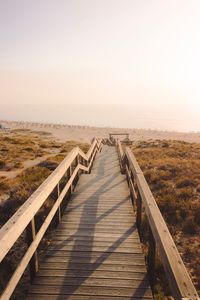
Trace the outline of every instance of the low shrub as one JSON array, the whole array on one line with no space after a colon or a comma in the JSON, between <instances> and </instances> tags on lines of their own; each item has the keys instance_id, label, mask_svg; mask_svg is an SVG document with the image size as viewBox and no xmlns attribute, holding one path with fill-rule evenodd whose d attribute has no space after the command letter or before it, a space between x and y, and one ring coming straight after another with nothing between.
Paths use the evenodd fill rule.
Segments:
<instances>
[{"instance_id":1,"label":"low shrub","mask_svg":"<svg viewBox=\"0 0 200 300\"><path fill-rule=\"evenodd\" d=\"M23 150L29 152L33 152L34 150L34 149L30 147L25 147L27 148L23 148Z\"/></svg>"},{"instance_id":2,"label":"low shrub","mask_svg":"<svg viewBox=\"0 0 200 300\"><path fill-rule=\"evenodd\" d=\"M3 180L1 181L0 179L0 191L5 191L9 189L9 185L4 181Z\"/></svg>"},{"instance_id":3,"label":"low shrub","mask_svg":"<svg viewBox=\"0 0 200 300\"><path fill-rule=\"evenodd\" d=\"M184 187L186 188L179 189L177 192L177 196L179 199L186 200L190 200L192 198L193 194L193 189L189 187Z\"/></svg>"},{"instance_id":4,"label":"low shrub","mask_svg":"<svg viewBox=\"0 0 200 300\"><path fill-rule=\"evenodd\" d=\"M0 161L0 169L3 169L4 168L6 164L5 161L1 160Z\"/></svg>"},{"instance_id":5,"label":"low shrub","mask_svg":"<svg viewBox=\"0 0 200 300\"><path fill-rule=\"evenodd\" d=\"M189 217L185 220L185 221L183 225L183 232L185 232L187 234L194 234L198 231L195 230L197 230L194 218L195 217L191 216Z\"/></svg>"},{"instance_id":6,"label":"low shrub","mask_svg":"<svg viewBox=\"0 0 200 300\"><path fill-rule=\"evenodd\" d=\"M177 180L176 185L177 188L191 187L195 187L196 186L196 182L195 181L191 179L186 178L184 179Z\"/></svg>"}]
</instances>

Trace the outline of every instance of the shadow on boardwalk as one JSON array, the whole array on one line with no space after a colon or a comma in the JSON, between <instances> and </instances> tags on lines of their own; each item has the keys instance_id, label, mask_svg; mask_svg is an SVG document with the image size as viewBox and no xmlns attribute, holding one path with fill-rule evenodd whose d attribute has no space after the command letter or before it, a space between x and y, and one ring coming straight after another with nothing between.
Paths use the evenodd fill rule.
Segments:
<instances>
[{"instance_id":1,"label":"shadow on boardwalk","mask_svg":"<svg viewBox=\"0 0 200 300\"><path fill-rule=\"evenodd\" d=\"M77 222L77 218L73 224L67 222L66 226L72 225L72 234L67 234L65 239L54 246L51 246L43 262L48 262L49 257L65 257L67 250L66 269L65 273L62 273L62 283L59 284L59 293L55 293L54 299L69 299L72 295L83 295L88 296L88 299L92 299L99 295L98 288L102 290L107 289L111 287L98 285L97 286L89 285L87 281L90 276L103 266L106 261L116 252L122 256L128 253L121 253L118 247L124 247L123 243L133 236L137 231L135 224L133 214L133 223L123 219L122 224L117 224L117 216L118 212L122 211L119 221L124 217L124 205L130 203L130 198L127 193L123 192L115 195L113 205L110 204L108 195L112 195L113 190L121 185L126 186L124 177L120 173L118 160L115 153L115 159L111 156L112 152L105 149L104 153L101 153L97 158L91 175L86 175L88 180L78 185L75 194L70 202L73 206L68 208L65 214L66 220L69 215L75 213L76 217L81 217ZM116 227L116 223L119 232L113 235L111 241L108 242L105 250L100 249L94 252L94 245L96 233L100 231L103 242L106 228L112 236L112 226ZM149 287L148 281L146 277L146 272L138 282L137 287L133 287L131 294L123 298L127 299L142 298ZM76 277L74 277L74 284L68 284L67 281L69 280L71 271L75 271ZM91 290L91 294L86 292L82 294L78 291L81 286ZM104 230L96 231L100 222L106 226ZM81 241L85 241L86 250L80 249ZM105 198L109 202L107 206L102 206L101 201L105 202ZM70 251L63 248L71 244L73 245ZM76 204L78 198L80 202L82 194L84 194L83 202ZM84 277L79 275L79 271L84 271ZM113 290L121 287L111 285ZM103 223L105 218L112 223ZM112 272L116 273L116 277L118 270L113 269ZM111 168L104 169L108 164ZM123 268L122 262L119 266ZM103 294L105 300L107 295ZM141 258L141 251L139 255ZM116 280L113 278L113 282Z\"/></svg>"}]
</instances>

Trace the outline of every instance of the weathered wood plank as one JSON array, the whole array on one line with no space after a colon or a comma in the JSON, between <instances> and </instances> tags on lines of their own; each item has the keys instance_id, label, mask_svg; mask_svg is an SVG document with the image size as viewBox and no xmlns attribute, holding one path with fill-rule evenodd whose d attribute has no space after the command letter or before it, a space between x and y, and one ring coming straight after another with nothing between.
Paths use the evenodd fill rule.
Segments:
<instances>
[{"instance_id":1,"label":"weathered wood plank","mask_svg":"<svg viewBox=\"0 0 200 300\"><path fill-rule=\"evenodd\" d=\"M95 270L89 274L89 278L97 278L122 279L126 279L145 280L146 278L146 272L139 272L141 273L133 272L120 272L110 271L102 270L104 271L99 270ZM69 269L66 273L66 270L62 270L58 269L56 270L48 269L42 270L37 273L37 277L40 278L46 276L69 278L75 278L79 277L84 278L88 278L88 271L84 270L73 270Z\"/></svg>"},{"instance_id":2,"label":"weathered wood plank","mask_svg":"<svg viewBox=\"0 0 200 300\"><path fill-rule=\"evenodd\" d=\"M84 229L86 230L80 228L79 230L75 229L71 229L64 228L60 229L60 232L64 232L65 229L66 231L66 235L76 235L77 232L80 236L81 234L83 235L87 233L90 233L90 237L93 233L94 236L96 233L112 233L113 231L114 235L116 233L124 234L125 236L127 229L121 229L103 228L105 229L101 228L97 228L92 232L87 229Z\"/></svg>"},{"instance_id":3,"label":"weathered wood plank","mask_svg":"<svg viewBox=\"0 0 200 300\"><path fill-rule=\"evenodd\" d=\"M85 159L90 161L88 168L78 164L73 173L67 182L61 193L59 193L58 197L44 222L35 236L28 249L10 279L1 296L1 300L9 299L13 292L27 266L36 251L37 248L49 225L60 207L61 203L71 186L73 181L80 169L82 170L89 171L99 147L97 140L94 140L86 156L78 147L73 149L57 168L52 173L34 193L29 198L20 208L8 221L0 230L0 263L3 259L22 233L30 223L47 198L68 170L76 157L80 155L83 155ZM33 275L36 272L32 272Z\"/></svg>"},{"instance_id":4,"label":"weathered wood plank","mask_svg":"<svg viewBox=\"0 0 200 300\"><path fill-rule=\"evenodd\" d=\"M105 296L136 297L152 297L151 290L145 288L141 289L135 288L124 288L114 287L116 288L110 287L97 287L95 286L91 287L83 286L81 285L76 287L72 286L62 286L62 289L58 286L48 285L35 285L31 287L30 292L31 293L37 294L37 293L41 294L56 295L54 294L61 295L88 295L93 296L100 295Z\"/></svg>"},{"instance_id":5,"label":"weathered wood plank","mask_svg":"<svg viewBox=\"0 0 200 300\"><path fill-rule=\"evenodd\" d=\"M72 245L65 245L61 246L55 245L57 246L50 246L48 247L49 251L77 251L75 250L85 252L91 251L90 252L94 251L99 252L97 251L108 253L118 252L123 253L142 253L142 251L140 245L135 245L132 247L118 247L112 246L108 247L104 246L100 246L94 247L96 246L90 246Z\"/></svg>"},{"instance_id":6,"label":"weathered wood plank","mask_svg":"<svg viewBox=\"0 0 200 300\"><path fill-rule=\"evenodd\" d=\"M92 244L93 247L99 247L97 246L104 247L111 247L116 242L110 241L94 241L94 240L90 242L87 240L76 240L78 239L72 240L69 237L69 240L66 240L66 238L60 241L59 241L54 238L52 242L51 241L51 246L62 246L67 245L72 246L76 245L83 246L87 246ZM123 241L120 243L120 247L126 247L133 248L135 244L136 245L140 248L142 248L138 239L136 239L131 241L127 240Z\"/></svg>"},{"instance_id":7,"label":"weathered wood plank","mask_svg":"<svg viewBox=\"0 0 200 300\"><path fill-rule=\"evenodd\" d=\"M40 297L47 295L51 298L55 296L59 298L63 295L68 299L72 296L80 297L80 299L95 299L102 296L106 299L116 299L120 296L120 299L152 299L152 295L146 275L146 268L137 230L135 224L136 219L133 210L126 182L124 176L119 173L120 170L116 152L114 148L108 148L105 153L101 153L96 160L91 175L84 175L80 180L58 227L55 231L45 256L40 263L40 269L32 286L29 293L29 297L33 296ZM102 162L105 157L110 168L103 168Z\"/></svg>"},{"instance_id":8,"label":"weathered wood plank","mask_svg":"<svg viewBox=\"0 0 200 300\"><path fill-rule=\"evenodd\" d=\"M120 225L120 230L124 231L133 230L134 230L134 227L129 224L112 224L114 223L108 224L100 224L98 223L94 225L95 224L84 224L86 223L80 224L82 223L76 224L71 224L61 223L59 227L59 229L66 229L71 230L69 229L76 230L89 230L87 231L93 230L95 231L103 229L110 230L110 229L113 230L118 229Z\"/></svg>"},{"instance_id":9,"label":"weathered wood plank","mask_svg":"<svg viewBox=\"0 0 200 300\"><path fill-rule=\"evenodd\" d=\"M34 212L37 212L47 198L56 186L60 180L64 175L77 155L80 154L86 159L88 160L90 156L97 144L96 139L86 155L77 147L73 149L61 163L43 183L29 198L20 208L8 221L0 230L0 246L1 244L0 262L8 252L23 231L31 221L34 215ZM15 226L12 225L15 224Z\"/></svg>"},{"instance_id":10,"label":"weathered wood plank","mask_svg":"<svg viewBox=\"0 0 200 300\"><path fill-rule=\"evenodd\" d=\"M126 232L124 233L113 233L105 232L107 233L97 232L93 233L93 235L91 235L91 233L87 231L82 232L78 231L79 232L75 231L76 234L72 235L73 234L68 234L66 229L58 229L54 231L56 235L62 235L76 237L80 236L94 237L94 239L97 238L108 237L113 238L120 241L121 240L125 240L130 239L134 237L136 237L139 239L138 233L137 231L133 231L131 234Z\"/></svg>"},{"instance_id":11,"label":"weathered wood plank","mask_svg":"<svg viewBox=\"0 0 200 300\"><path fill-rule=\"evenodd\" d=\"M100 270L112 271L119 272L142 272L142 273L146 272L146 267L144 263L145 262L138 263L140 262L134 262L127 264L118 264L101 262L97 263L85 263L71 262L73 263L66 262L68 263L60 262L62 263L57 262L53 262L47 263L49 262L43 262L40 267L42 269L63 269L67 271L68 269L81 270L93 271L97 269Z\"/></svg>"},{"instance_id":12,"label":"weathered wood plank","mask_svg":"<svg viewBox=\"0 0 200 300\"><path fill-rule=\"evenodd\" d=\"M64 229L62 230L58 230L56 231L56 235L54 236L54 240L64 240L68 239L75 240L96 241L100 241L119 242L123 242L124 241L131 242L135 240L139 241L139 237L137 232L132 233L131 236L126 234L121 235L117 234L107 233L94 233L96 234L92 236L91 234L87 232L83 234L79 234L79 232L76 233L76 235L69 235L65 234L65 230Z\"/></svg>"},{"instance_id":13,"label":"weathered wood plank","mask_svg":"<svg viewBox=\"0 0 200 300\"><path fill-rule=\"evenodd\" d=\"M115 278L115 280L107 278L97 278L83 277L85 278L78 277L71 279L72 278L45 276L41 276L43 277L37 277L34 281L34 285L53 285L65 287L66 286L87 286L94 287L92 286L101 287L114 287L112 288L119 287L136 288L141 289L145 289L149 288L149 283L148 281L144 279L145 280L138 279L140 280L130 279L121 279Z\"/></svg>"},{"instance_id":14,"label":"weathered wood plank","mask_svg":"<svg viewBox=\"0 0 200 300\"><path fill-rule=\"evenodd\" d=\"M108 296L91 295L93 296L87 295L80 295L82 296L76 295L67 295L67 299L70 300L122 300L122 297L114 296ZM28 300L36 300L40 299L47 300L45 299L52 300L66 300L66 295L49 295L41 294L37 293L39 294L30 294L27 299ZM136 297L133 295L134 296L127 297L123 296L123 300L135 300L148 299L152 299L152 297L145 296L143 297Z\"/></svg>"},{"instance_id":15,"label":"weathered wood plank","mask_svg":"<svg viewBox=\"0 0 200 300\"><path fill-rule=\"evenodd\" d=\"M95 263L108 264L139 265L145 265L144 258L142 257L142 253L138 254L139 253L131 253L132 256L125 257L126 253L121 253L115 252L111 254L119 254L119 255L115 257L112 255L108 255L104 253L100 255L92 255L91 252L78 252L78 255L76 251L71 254L71 252L63 253L59 252L60 256L55 253L51 251L49 251L43 262L47 262L49 263L53 262L71 263L75 262L76 263L85 263L87 262L91 264ZM97 253L99 252L94 252Z\"/></svg>"}]
</instances>

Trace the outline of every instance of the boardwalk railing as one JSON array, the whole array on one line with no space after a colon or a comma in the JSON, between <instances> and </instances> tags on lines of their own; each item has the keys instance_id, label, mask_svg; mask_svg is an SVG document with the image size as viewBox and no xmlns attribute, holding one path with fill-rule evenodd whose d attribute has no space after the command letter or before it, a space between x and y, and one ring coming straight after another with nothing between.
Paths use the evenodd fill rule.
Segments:
<instances>
[{"instance_id":1,"label":"boardwalk railing","mask_svg":"<svg viewBox=\"0 0 200 300\"><path fill-rule=\"evenodd\" d=\"M43 183L28 199L17 211L0 230L0 262L4 259L7 254L14 244L25 230L27 233L28 249L21 260L7 285L0 298L2 300L9 299L28 265L30 268L30 275L32 281L38 269L38 261L37 248L54 217L56 218L58 223L61 217L61 205L65 199L66 195L70 196L71 192L79 178L81 172L90 172L96 153L100 150L101 144L101 140L98 141L94 139L86 155L79 147L74 148L61 163ZM54 204L38 231L36 233L35 221L35 217L39 210L56 187L57 187L57 198ZM68 177L62 190L60 190L60 182L65 176Z\"/></svg>"},{"instance_id":2,"label":"boardwalk railing","mask_svg":"<svg viewBox=\"0 0 200 300\"><path fill-rule=\"evenodd\" d=\"M131 196L136 213L136 220L139 233L141 229L142 213L142 207L143 205L146 214L149 226L149 243L147 260L149 277L151 282L152 290L154 287L154 278L156 250L157 249L160 255L171 290L172 294L175 299L199 299L198 295L177 249L165 222L157 205L153 195L139 166L130 148L126 147L124 152L119 140L116 144L118 152L121 169L122 173L126 173L126 174Z\"/></svg>"}]
</instances>

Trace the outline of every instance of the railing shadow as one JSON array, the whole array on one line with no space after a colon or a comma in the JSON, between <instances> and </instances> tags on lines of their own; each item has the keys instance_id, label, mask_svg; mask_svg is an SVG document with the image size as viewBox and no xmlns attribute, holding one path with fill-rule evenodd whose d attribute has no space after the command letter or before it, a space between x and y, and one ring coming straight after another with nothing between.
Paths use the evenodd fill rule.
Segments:
<instances>
[{"instance_id":1,"label":"railing shadow","mask_svg":"<svg viewBox=\"0 0 200 300\"><path fill-rule=\"evenodd\" d=\"M99 216L98 215L98 206L101 199L101 195L109 191L109 189L114 188L118 183L112 184L116 179L116 173L115 173L106 177L106 181L97 188L92 194L88 196L87 200L71 209L69 209L68 213L73 211L78 208L82 206L83 208L77 230L72 236L68 237L58 245L57 245L47 252L47 260L50 255L56 255L56 252L63 249L63 246L66 246L68 242L72 241L74 242L73 249L69 252L71 255L68 260L66 274L63 279L63 285L64 283L64 278L68 279L67 273L69 270L73 270L76 260L77 256L76 252L78 251L80 245L80 241L76 237L82 235L85 230L83 230L83 226L87 224L86 220L88 220L88 213L90 213L90 224L86 230L87 236L87 256L84 256L84 265L88 265L90 269L85 269L84 277L78 277L79 279L77 285L70 285L70 294L71 295L66 295L66 289L67 285L60 286L60 295L57 296L56 299L60 299L61 295L65 295L65 299L70 298L73 293L90 277L92 273L96 271L122 243L130 237L136 229L136 225L133 222L128 229L124 229L123 233L117 235L116 240L107 248L105 252L99 252L99 257L93 262L94 258L92 256L94 240L96 225L106 217L111 214L117 209L121 206L128 201L130 201L130 197L128 196L121 200L113 206ZM104 172L104 166L108 158L107 154L103 154L95 160L95 164L96 170L95 175L97 175L84 185L82 190L79 189L79 193L87 190L94 182L99 182L97 181L101 178L97 177ZM138 297L138 288L141 295L145 295L146 289L144 284L144 280L146 283L146 278L141 281L138 287L133 294L130 299ZM126 180L121 180L120 183L121 183Z\"/></svg>"}]
</instances>

